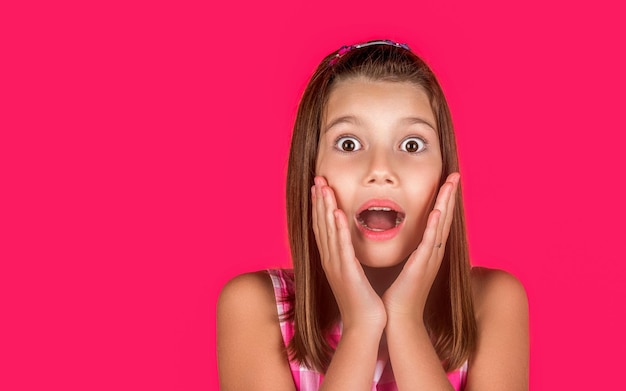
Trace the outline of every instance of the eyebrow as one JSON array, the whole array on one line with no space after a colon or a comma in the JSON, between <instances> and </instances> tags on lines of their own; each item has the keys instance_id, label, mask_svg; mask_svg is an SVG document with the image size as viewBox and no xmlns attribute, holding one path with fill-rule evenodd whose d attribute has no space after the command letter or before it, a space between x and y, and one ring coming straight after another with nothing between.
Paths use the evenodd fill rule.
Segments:
<instances>
[{"instance_id":1,"label":"eyebrow","mask_svg":"<svg viewBox=\"0 0 626 391\"><path fill-rule=\"evenodd\" d=\"M404 122L406 122L409 124L422 124L426 125L436 132L436 127L425 119L417 117L409 117L404 119Z\"/></svg>"},{"instance_id":2,"label":"eyebrow","mask_svg":"<svg viewBox=\"0 0 626 391\"><path fill-rule=\"evenodd\" d=\"M360 121L356 117L351 115L346 115L348 116L342 116L337 118L333 120L327 125L323 128L323 133L325 133L333 127L339 124L344 123L355 124L359 124Z\"/></svg>"},{"instance_id":3,"label":"eyebrow","mask_svg":"<svg viewBox=\"0 0 626 391\"><path fill-rule=\"evenodd\" d=\"M356 116L350 115L339 117L333 120L327 125L323 129L323 133L325 133L336 125L344 123L353 124L359 124L360 122ZM400 121L409 125L418 124L423 124L427 126L437 133L436 127L425 119L418 117L406 117Z\"/></svg>"}]
</instances>

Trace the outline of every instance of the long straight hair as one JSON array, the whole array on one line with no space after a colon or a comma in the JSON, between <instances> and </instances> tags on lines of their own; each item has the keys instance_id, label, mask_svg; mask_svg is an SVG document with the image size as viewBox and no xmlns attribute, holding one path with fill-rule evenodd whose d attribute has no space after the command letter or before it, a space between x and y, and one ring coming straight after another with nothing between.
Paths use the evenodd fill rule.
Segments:
<instances>
[{"instance_id":1,"label":"long straight hair","mask_svg":"<svg viewBox=\"0 0 626 391\"><path fill-rule=\"evenodd\" d=\"M379 44L353 49L339 56L334 51L322 61L308 83L299 105L293 131L288 165L287 184L287 213L289 240L294 271L295 295L285 300L293 300L292 312L288 316L294 323L295 333L289 345L289 356L309 368L325 372L332 358L333 350L325 337L339 315L338 308L322 267L312 225L310 189L313 185L322 118L332 87L337 81L360 77L375 81L409 82L421 88L427 95L436 120L436 129L439 137L442 157L441 186L449 174L459 170L456 145L450 112L441 87L427 64L410 50L392 45ZM428 297L424 314L424 320L436 351L446 370L459 368L474 350L476 338L476 325L473 308L470 280L470 265L461 192L459 188L451 227L443 260Z\"/></svg>"}]
</instances>

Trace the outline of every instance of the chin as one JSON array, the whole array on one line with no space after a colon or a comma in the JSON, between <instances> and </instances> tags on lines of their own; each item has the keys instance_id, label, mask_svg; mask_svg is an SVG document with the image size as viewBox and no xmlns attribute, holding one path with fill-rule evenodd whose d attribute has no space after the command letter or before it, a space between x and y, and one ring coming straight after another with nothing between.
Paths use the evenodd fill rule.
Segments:
<instances>
[{"instance_id":1,"label":"chin","mask_svg":"<svg viewBox=\"0 0 626 391\"><path fill-rule=\"evenodd\" d=\"M372 268L385 268L394 267L403 264L414 250L406 251L401 251L396 247L392 249L384 248L386 246L377 246L380 248L375 248L363 249L359 251L355 249L355 254L360 263L365 266Z\"/></svg>"}]
</instances>

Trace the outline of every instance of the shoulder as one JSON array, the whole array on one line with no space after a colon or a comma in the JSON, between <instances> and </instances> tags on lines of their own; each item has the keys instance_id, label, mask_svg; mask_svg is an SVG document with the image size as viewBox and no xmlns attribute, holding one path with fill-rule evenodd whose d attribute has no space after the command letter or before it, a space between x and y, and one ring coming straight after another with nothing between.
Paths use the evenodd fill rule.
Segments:
<instances>
[{"instance_id":1,"label":"shoulder","mask_svg":"<svg viewBox=\"0 0 626 391\"><path fill-rule=\"evenodd\" d=\"M218 367L220 379L220 389L225 390L253 389L262 390L293 390L294 386L289 367L289 363L281 332L272 280L266 271L261 271L237 276L224 285L218 300L217 309L217 345Z\"/></svg>"},{"instance_id":2,"label":"shoulder","mask_svg":"<svg viewBox=\"0 0 626 391\"><path fill-rule=\"evenodd\" d=\"M528 390L528 362L529 358L528 319L528 302L525 289L519 280L509 273L499 270L476 267L472 269L471 276L477 331L476 347L470 358L468 376L467 390Z\"/></svg>"},{"instance_id":3,"label":"shoulder","mask_svg":"<svg viewBox=\"0 0 626 391\"><path fill-rule=\"evenodd\" d=\"M477 323L494 312L500 312L504 307L512 311L527 312L528 301L525 289L521 282L514 276L507 272L500 270L481 267L473 267L471 271L471 282Z\"/></svg>"},{"instance_id":4,"label":"shoulder","mask_svg":"<svg viewBox=\"0 0 626 391\"><path fill-rule=\"evenodd\" d=\"M263 316L264 318L268 315L273 317L276 312L273 285L271 279L266 271L259 271L239 275L228 281L222 289L218 300L217 311L218 318L229 317L249 317Z\"/></svg>"},{"instance_id":5,"label":"shoulder","mask_svg":"<svg viewBox=\"0 0 626 391\"><path fill-rule=\"evenodd\" d=\"M233 293L243 293L253 291L257 294L259 290L266 290L266 292L271 285L270 278L267 271L263 270L254 272L246 273L236 276L227 282L222 289L220 295L220 301L224 298L229 299Z\"/></svg>"}]
</instances>

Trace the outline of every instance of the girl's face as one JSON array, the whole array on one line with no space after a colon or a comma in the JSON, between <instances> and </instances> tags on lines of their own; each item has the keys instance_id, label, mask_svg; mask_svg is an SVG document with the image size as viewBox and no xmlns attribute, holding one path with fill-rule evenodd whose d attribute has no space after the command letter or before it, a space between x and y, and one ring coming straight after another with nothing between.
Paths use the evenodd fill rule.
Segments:
<instances>
[{"instance_id":1,"label":"girl's face","mask_svg":"<svg viewBox=\"0 0 626 391\"><path fill-rule=\"evenodd\" d=\"M336 82L330 94L322 124L316 167L316 175L323 176L335 193L338 206L347 216L356 256L362 264L372 267L386 267L398 265L406 259L421 241L428 215L434 204L442 172L442 160L435 119L427 96L420 87L408 82L372 81L363 77Z\"/></svg>"}]
</instances>

